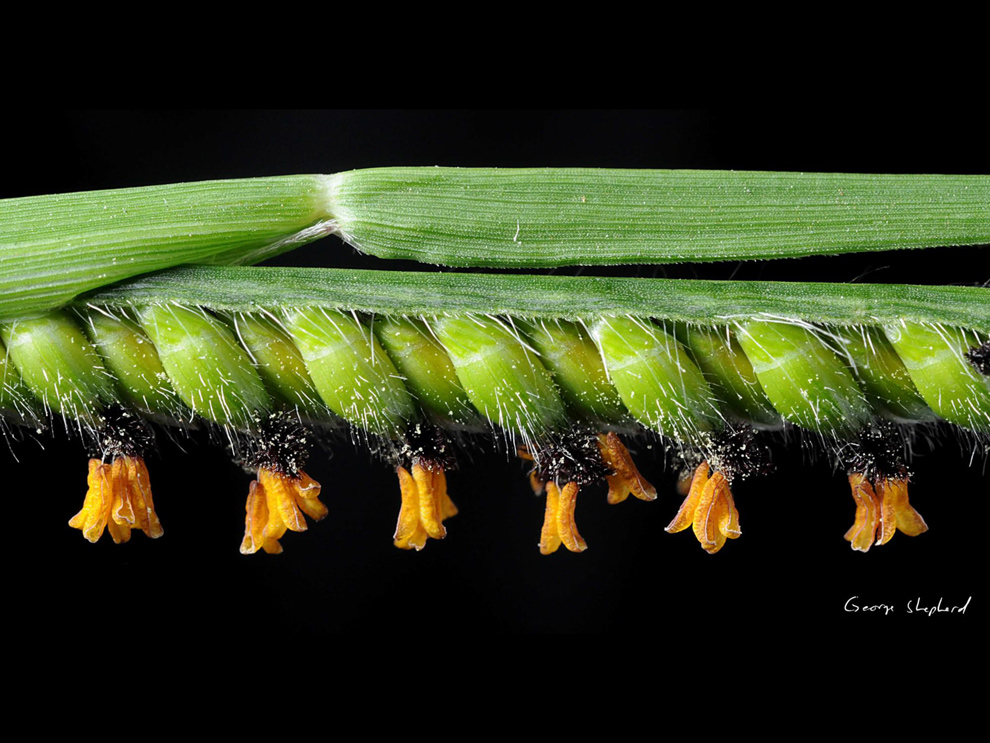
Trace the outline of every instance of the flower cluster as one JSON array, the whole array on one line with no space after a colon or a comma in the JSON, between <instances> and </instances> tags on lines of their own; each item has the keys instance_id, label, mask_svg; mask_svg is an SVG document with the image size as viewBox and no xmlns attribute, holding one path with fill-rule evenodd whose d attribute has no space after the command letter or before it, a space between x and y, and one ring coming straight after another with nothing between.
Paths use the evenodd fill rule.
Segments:
<instances>
[{"instance_id":1,"label":"flower cluster","mask_svg":"<svg viewBox=\"0 0 990 743\"><path fill-rule=\"evenodd\" d=\"M856 514L854 523L844 536L854 551L866 552L874 545L886 545L897 529L913 537L927 531L928 527L921 515L910 505L908 495L908 481L907 477L893 478L878 478L872 483L864 474L855 472L848 475L851 491L856 504Z\"/></svg>"},{"instance_id":2,"label":"flower cluster","mask_svg":"<svg viewBox=\"0 0 990 743\"><path fill-rule=\"evenodd\" d=\"M80 529L87 540L94 544L102 536L104 529L108 529L114 542L118 544L129 541L132 529L139 529L152 538L159 538L164 532L155 511L147 468L142 458L135 456L118 456L109 465L95 458L89 461L88 488L83 507L68 523L73 528Z\"/></svg>"},{"instance_id":3,"label":"flower cluster","mask_svg":"<svg viewBox=\"0 0 990 743\"><path fill-rule=\"evenodd\" d=\"M394 539L395 546L404 549L422 550L428 538L441 539L446 536L446 529L443 525L444 520L457 514L458 510L448 495L445 471L442 466L423 460L412 463L412 472L399 465L396 470L399 479L402 501Z\"/></svg>"},{"instance_id":4,"label":"flower cluster","mask_svg":"<svg viewBox=\"0 0 990 743\"><path fill-rule=\"evenodd\" d=\"M705 460L696 468L687 495L675 517L665 529L671 533L680 532L692 526L695 535L704 550L710 554L718 552L724 545L727 539L735 539L740 536L739 517L729 485L729 481L721 471L710 469L709 463Z\"/></svg>"},{"instance_id":5,"label":"flower cluster","mask_svg":"<svg viewBox=\"0 0 990 743\"><path fill-rule=\"evenodd\" d=\"M297 475L290 475L262 467L258 472L258 479L251 482L246 507L245 532L240 548L241 554L252 554L261 549L270 554L277 554L283 551L278 540L288 531L300 532L308 530L304 514L316 521L322 520L327 514L327 508L319 499L321 486L300 469Z\"/></svg>"}]
</instances>

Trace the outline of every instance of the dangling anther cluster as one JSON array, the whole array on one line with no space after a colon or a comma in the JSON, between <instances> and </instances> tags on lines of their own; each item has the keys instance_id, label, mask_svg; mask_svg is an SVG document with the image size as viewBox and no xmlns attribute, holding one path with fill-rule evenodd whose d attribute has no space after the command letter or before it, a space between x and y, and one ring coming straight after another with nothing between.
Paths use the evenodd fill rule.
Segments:
<instances>
[{"instance_id":1,"label":"dangling anther cluster","mask_svg":"<svg viewBox=\"0 0 990 743\"><path fill-rule=\"evenodd\" d=\"M149 428L143 421L117 406L111 406L102 414L102 425L96 433L101 456L90 458L86 495L83 507L68 523L73 528L80 529L85 539L92 543L98 541L106 528L116 544L129 541L132 529L138 529L151 538L162 537L163 529L155 511L148 471L142 455L154 442Z\"/></svg>"},{"instance_id":2,"label":"dangling anther cluster","mask_svg":"<svg viewBox=\"0 0 990 743\"><path fill-rule=\"evenodd\" d=\"M877 421L861 431L857 439L848 445L842 456L845 462L852 495L856 504L855 522L844 536L855 551L866 552L874 545L886 545L897 529L913 537L928 530L924 518L909 504L908 489L910 475L903 458L904 443L897 426L891 422Z\"/></svg>"},{"instance_id":3,"label":"dangling anther cluster","mask_svg":"<svg viewBox=\"0 0 990 743\"><path fill-rule=\"evenodd\" d=\"M301 532L308 529L304 514L315 521L321 521L328 513L326 506L319 500L321 486L301 469L308 454L307 431L290 413L280 413L260 422L257 434L248 439L242 457L245 468L257 472L257 479L251 482L246 505L245 533L240 548L241 554L253 554L261 549L270 554L277 554L284 551L278 540L288 531Z\"/></svg>"},{"instance_id":4,"label":"dangling anther cluster","mask_svg":"<svg viewBox=\"0 0 990 743\"><path fill-rule=\"evenodd\" d=\"M609 485L608 503L620 503L631 493L643 500L655 500L656 489L643 478L634 464L627 448L615 432L603 434L582 426L577 426L561 436L533 447L521 447L518 453L524 459L535 462L530 474L530 481L535 494L546 493L546 507L540 545L541 554L551 554L563 544L569 551L578 552L586 550L588 545L578 532L575 520L576 498L581 487L604 481Z\"/></svg>"},{"instance_id":5,"label":"dangling anther cluster","mask_svg":"<svg viewBox=\"0 0 990 743\"><path fill-rule=\"evenodd\" d=\"M598 448L603 461L612 472L604 477L609 487L607 499L609 504L617 504L625 501L630 493L640 500L653 501L657 496L657 491L640 473L633 460L628 449L615 432L597 434Z\"/></svg>"},{"instance_id":6,"label":"dangling anther cluster","mask_svg":"<svg viewBox=\"0 0 990 743\"><path fill-rule=\"evenodd\" d=\"M688 493L676 516L666 528L668 533L676 533L693 526L694 534L704 550L710 554L715 554L723 547L727 539L735 539L740 536L739 517L730 488L730 482L722 471L711 469L708 460L701 463L695 470L688 488Z\"/></svg>"},{"instance_id":7,"label":"dangling anther cluster","mask_svg":"<svg viewBox=\"0 0 990 743\"><path fill-rule=\"evenodd\" d=\"M439 427L423 422L410 425L396 454L396 472L399 479L401 495L401 506L394 538L394 545L401 549L422 550L428 538L443 539L447 533L443 521L457 514L458 510L447 493L446 471L456 467L453 445L448 435Z\"/></svg>"},{"instance_id":8,"label":"dangling anther cluster","mask_svg":"<svg viewBox=\"0 0 990 743\"><path fill-rule=\"evenodd\" d=\"M769 458L769 449L757 439L754 429L748 426L733 427L729 426L712 436L707 457L696 454L685 454L685 462L688 466L683 469L678 484L678 489L685 498L676 516L666 528L667 532L676 533L691 527L702 548L710 554L716 554L728 540L740 537L739 516L730 487L734 480L768 473L772 468Z\"/></svg>"}]
</instances>

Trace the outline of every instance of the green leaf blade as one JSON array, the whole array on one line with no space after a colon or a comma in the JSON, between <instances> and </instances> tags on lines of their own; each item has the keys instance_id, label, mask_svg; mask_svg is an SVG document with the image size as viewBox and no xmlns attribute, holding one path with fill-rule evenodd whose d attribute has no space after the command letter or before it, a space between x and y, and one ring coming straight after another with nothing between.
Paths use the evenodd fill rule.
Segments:
<instances>
[{"instance_id":1,"label":"green leaf blade","mask_svg":"<svg viewBox=\"0 0 990 743\"><path fill-rule=\"evenodd\" d=\"M80 293L130 277L184 263L251 264L333 230L325 210L325 179L321 176L282 177L191 183L0 200L0 320L38 314L62 306Z\"/></svg>"},{"instance_id":2,"label":"green leaf blade","mask_svg":"<svg viewBox=\"0 0 990 743\"><path fill-rule=\"evenodd\" d=\"M990 243L990 176L819 174L758 172L581 169L383 168L347 172L330 177L330 200L341 237L361 251L384 258L410 259L432 264L479 267L555 267L565 265L607 265L761 259L867 251Z\"/></svg>"}]
</instances>

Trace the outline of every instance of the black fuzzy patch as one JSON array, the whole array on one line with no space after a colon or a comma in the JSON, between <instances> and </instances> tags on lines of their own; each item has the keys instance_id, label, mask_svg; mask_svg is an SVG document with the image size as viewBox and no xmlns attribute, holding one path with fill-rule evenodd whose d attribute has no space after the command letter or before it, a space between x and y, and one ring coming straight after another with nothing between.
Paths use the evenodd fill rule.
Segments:
<instances>
[{"instance_id":1,"label":"black fuzzy patch","mask_svg":"<svg viewBox=\"0 0 990 743\"><path fill-rule=\"evenodd\" d=\"M244 442L240 458L244 467L250 471L256 471L262 468L292 477L297 477L308 456L310 431L298 421L293 414L286 412L273 414L258 424L258 432Z\"/></svg>"},{"instance_id":2,"label":"black fuzzy patch","mask_svg":"<svg viewBox=\"0 0 990 743\"><path fill-rule=\"evenodd\" d=\"M447 472L456 468L456 457L453 443L449 435L441 428L430 423L420 422L411 425L405 434L395 455L395 464L408 469L414 464L422 464L431 469L442 469Z\"/></svg>"},{"instance_id":3,"label":"black fuzzy patch","mask_svg":"<svg viewBox=\"0 0 990 743\"><path fill-rule=\"evenodd\" d=\"M902 479L910 476L904 457L904 440L897 425L889 421L878 420L861 430L855 439L847 443L840 453L841 460L846 469L847 474L862 473L871 481L878 479Z\"/></svg>"},{"instance_id":4,"label":"black fuzzy patch","mask_svg":"<svg viewBox=\"0 0 990 743\"><path fill-rule=\"evenodd\" d=\"M967 358L977 370L984 375L990 376L990 339L981 345L971 349L965 354Z\"/></svg>"},{"instance_id":5,"label":"black fuzzy patch","mask_svg":"<svg viewBox=\"0 0 990 743\"><path fill-rule=\"evenodd\" d=\"M139 417L114 404L102 412L103 425L98 429L96 446L102 450L93 456L107 456L114 458L123 456L142 457L154 442L154 436L148 424Z\"/></svg>"},{"instance_id":6,"label":"black fuzzy patch","mask_svg":"<svg viewBox=\"0 0 990 743\"><path fill-rule=\"evenodd\" d=\"M607 476L613 474L602 458L598 442L598 433L594 430L579 426L546 442L541 442L538 451L532 452L536 465L533 470L542 482L554 481L560 485L575 481L580 487L604 481Z\"/></svg>"},{"instance_id":7,"label":"black fuzzy patch","mask_svg":"<svg viewBox=\"0 0 990 743\"><path fill-rule=\"evenodd\" d=\"M756 475L769 475L774 469L769 448L752 426L729 426L713 435L710 446L709 463L712 468L722 472L727 480L742 479Z\"/></svg>"}]
</instances>

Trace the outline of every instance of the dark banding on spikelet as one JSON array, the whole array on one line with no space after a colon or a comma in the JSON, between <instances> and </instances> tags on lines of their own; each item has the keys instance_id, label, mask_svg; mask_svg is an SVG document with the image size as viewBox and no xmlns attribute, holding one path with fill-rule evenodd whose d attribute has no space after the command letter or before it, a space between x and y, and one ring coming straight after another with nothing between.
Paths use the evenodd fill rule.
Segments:
<instances>
[{"instance_id":1,"label":"dark banding on spikelet","mask_svg":"<svg viewBox=\"0 0 990 743\"><path fill-rule=\"evenodd\" d=\"M856 438L848 442L839 453L840 462L845 466L847 474L862 473L870 480L881 479L905 479L911 475L904 457L905 445L903 433L899 426L891 421L878 420L860 431Z\"/></svg>"},{"instance_id":2,"label":"dark banding on spikelet","mask_svg":"<svg viewBox=\"0 0 990 743\"><path fill-rule=\"evenodd\" d=\"M263 468L281 474L297 478L308 457L310 432L290 411L282 411L257 422L257 431L253 436L247 437L239 454L239 461L245 469L252 472Z\"/></svg>"},{"instance_id":3,"label":"dark banding on spikelet","mask_svg":"<svg viewBox=\"0 0 990 743\"><path fill-rule=\"evenodd\" d=\"M966 353L966 357L979 372L984 375L990 376L990 340L987 340L981 345L971 349Z\"/></svg>"},{"instance_id":4,"label":"dark banding on spikelet","mask_svg":"<svg viewBox=\"0 0 990 743\"><path fill-rule=\"evenodd\" d=\"M111 405L102 412L102 425L95 433L96 440L90 446L91 454L97 458L142 457L151 448L154 441L154 434L150 426L142 419L119 405Z\"/></svg>"},{"instance_id":5,"label":"dark banding on spikelet","mask_svg":"<svg viewBox=\"0 0 990 743\"><path fill-rule=\"evenodd\" d=\"M421 421L411 425L405 433L393 455L395 465L409 469L415 464L422 464L428 468L449 471L456 469L457 461L453 442L449 434L437 425Z\"/></svg>"},{"instance_id":6,"label":"dark banding on spikelet","mask_svg":"<svg viewBox=\"0 0 990 743\"><path fill-rule=\"evenodd\" d=\"M769 447L752 426L737 425L725 427L712 435L710 446L709 462L713 468L722 472L729 481L744 479L753 476L768 475L774 470Z\"/></svg>"},{"instance_id":7,"label":"dark banding on spikelet","mask_svg":"<svg viewBox=\"0 0 990 743\"><path fill-rule=\"evenodd\" d=\"M604 462L600 451L597 431L584 426L577 425L566 432L541 443L534 459L536 463L534 470L541 483L552 481L560 484L574 482L581 486L602 482L613 472Z\"/></svg>"}]
</instances>

